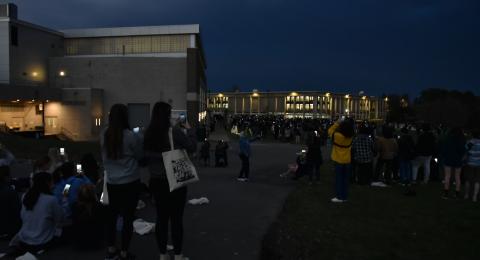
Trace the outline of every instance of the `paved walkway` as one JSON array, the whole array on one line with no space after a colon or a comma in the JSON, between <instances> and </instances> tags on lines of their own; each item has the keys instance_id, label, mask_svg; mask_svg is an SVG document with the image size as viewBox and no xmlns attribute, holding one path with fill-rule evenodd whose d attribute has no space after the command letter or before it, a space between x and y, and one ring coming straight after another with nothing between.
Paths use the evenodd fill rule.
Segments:
<instances>
[{"instance_id":1,"label":"paved walkway","mask_svg":"<svg viewBox=\"0 0 480 260\"><path fill-rule=\"evenodd\" d=\"M188 198L208 197L211 202L207 205L195 206L187 205L185 213L185 226L184 253L193 260L202 259L258 259L260 254L260 243L270 224L274 221L282 206L285 199L292 188L293 184L280 179L278 175L286 169L286 164L293 161L298 147L290 144L268 144L256 143L252 145L253 156L251 164L251 182L245 183L236 180L240 165L238 157L238 148L236 144L232 144L229 153L230 164L228 168L207 168L199 167L201 181L189 187ZM134 236L130 250L141 260L158 259L158 252L155 242L154 233L144 236ZM47 252L39 259L103 259L104 251L77 251L69 247L62 247ZM151 203L147 202L147 208L138 211L138 216L148 221L155 221L155 213ZM0 252L5 248L7 242L0 242Z\"/></svg>"}]
</instances>

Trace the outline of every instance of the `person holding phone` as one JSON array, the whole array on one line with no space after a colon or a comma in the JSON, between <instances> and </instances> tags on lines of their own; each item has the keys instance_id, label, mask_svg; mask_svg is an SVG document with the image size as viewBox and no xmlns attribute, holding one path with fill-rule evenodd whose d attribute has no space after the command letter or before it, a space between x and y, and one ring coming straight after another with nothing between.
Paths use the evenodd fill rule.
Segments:
<instances>
[{"instance_id":1,"label":"person holding phone","mask_svg":"<svg viewBox=\"0 0 480 260\"><path fill-rule=\"evenodd\" d=\"M141 135L136 134L130 130L127 107L122 104L116 104L111 107L108 120L108 126L102 133L100 137L101 148L105 171L107 178L107 188L109 196L109 201L107 217L107 232L106 236L107 244L107 251L105 259L135 259L134 255L128 252L133 232L133 221L140 190L140 175L138 171L138 160L143 157ZM121 239L120 252L118 253L115 245L117 220L119 216L123 216L123 224L121 234Z\"/></svg>"},{"instance_id":2,"label":"person holding phone","mask_svg":"<svg viewBox=\"0 0 480 260\"><path fill-rule=\"evenodd\" d=\"M351 149L354 133L354 124L353 120L347 119L343 120L341 119L336 122L327 130L332 139L332 147L331 158L335 165L335 188L336 196L330 200L336 204L347 201L349 177L351 170Z\"/></svg>"},{"instance_id":3,"label":"person holding phone","mask_svg":"<svg viewBox=\"0 0 480 260\"><path fill-rule=\"evenodd\" d=\"M150 173L150 189L155 199L155 203L157 211L156 228L156 233L157 243L160 253L160 260L167 260L168 225L170 226L175 256L175 260L183 260L183 216L187 195L187 187L183 187L170 192L169 185L163 160L162 153L171 150L169 138L169 131L171 127L171 106L163 102L157 102L154 106L152 113L151 121L145 133L144 144L145 155ZM180 120L176 126L172 127L172 134L174 149L185 149L188 153L192 153L196 151L196 140L195 133L186 120Z\"/></svg>"},{"instance_id":4,"label":"person holding phone","mask_svg":"<svg viewBox=\"0 0 480 260\"><path fill-rule=\"evenodd\" d=\"M78 198L78 192L81 186L83 185L92 184L92 183L89 178L84 175L81 164L76 164L75 169L76 169L75 174L75 175L70 177L66 180L65 185L63 191L63 197L67 198L68 204L68 209L66 213L66 215L69 219L71 217L73 205L75 204Z\"/></svg>"},{"instance_id":5,"label":"person holding phone","mask_svg":"<svg viewBox=\"0 0 480 260\"><path fill-rule=\"evenodd\" d=\"M64 212L51 192L53 185L51 174L47 172L41 172L35 174L33 178L33 185L23 197L22 202L21 216L22 220L22 225L20 230L12 240L10 244L16 250L10 250L14 256L21 255L28 251L33 252L37 252L45 249L51 246L55 243L55 239L58 228L63 222L64 216Z\"/></svg>"}]
</instances>

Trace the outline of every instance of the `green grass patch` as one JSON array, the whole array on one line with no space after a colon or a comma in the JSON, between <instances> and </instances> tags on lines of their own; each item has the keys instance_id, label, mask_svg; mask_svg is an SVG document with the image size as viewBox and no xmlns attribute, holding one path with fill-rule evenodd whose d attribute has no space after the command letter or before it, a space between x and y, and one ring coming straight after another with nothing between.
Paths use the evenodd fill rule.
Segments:
<instances>
[{"instance_id":1,"label":"green grass patch","mask_svg":"<svg viewBox=\"0 0 480 260\"><path fill-rule=\"evenodd\" d=\"M417 186L417 196L410 197L403 195L404 188L400 186L381 188L354 185L350 186L349 201L343 204L334 204L329 201L334 195L333 168L328 164L322 168L322 183L315 185L309 185L304 181L299 182L297 187L289 196L276 222L272 224L262 243L262 259L283 259L376 260L394 259L417 260L433 259L466 260L480 259L480 204L465 200L445 200L440 197L442 188L440 183Z\"/></svg>"}]
</instances>

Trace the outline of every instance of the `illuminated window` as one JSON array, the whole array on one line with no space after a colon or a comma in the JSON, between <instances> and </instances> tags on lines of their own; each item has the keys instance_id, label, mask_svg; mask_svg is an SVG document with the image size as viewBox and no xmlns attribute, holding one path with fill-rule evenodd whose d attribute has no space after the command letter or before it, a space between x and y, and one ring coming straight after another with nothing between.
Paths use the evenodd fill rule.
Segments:
<instances>
[{"instance_id":1,"label":"illuminated window","mask_svg":"<svg viewBox=\"0 0 480 260\"><path fill-rule=\"evenodd\" d=\"M129 54L152 53L161 53L186 52L187 48L189 47L190 39L189 35L154 35L152 36L141 36L119 37L88 38L74 39L65 39L65 47L66 55L115 55Z\"/></svg>"}]
</instances>

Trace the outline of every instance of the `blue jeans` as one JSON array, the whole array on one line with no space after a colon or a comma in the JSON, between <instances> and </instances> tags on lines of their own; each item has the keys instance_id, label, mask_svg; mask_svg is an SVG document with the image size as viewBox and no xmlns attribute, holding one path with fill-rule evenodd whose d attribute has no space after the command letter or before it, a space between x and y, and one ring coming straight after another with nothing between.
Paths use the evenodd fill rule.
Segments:
<instances>
[{"instance_id":1,"label":"blue jeans","mask_svg":"<svg viewBox=\"0 0 480 260\"><path fill-rule=\"evenodd\" d=\"M399 169L401 181L406 184L410 183L412 180L412 162L408 160L404 161L405 160L400 160L399 165Z\"/></svg>"},{"instance_id":2,"label":"blue jeans","mask_svg":"<svg viewBox=\"0 0 480 260\"><path fill-rule=\"evenodd\" d=\"M335 176L336 180L335 183L336 197L341 200L346 200L347 198L348 191L349 177L351 169L351 164L343 164L335 163Z\"/></svg>"}]
</instances>

